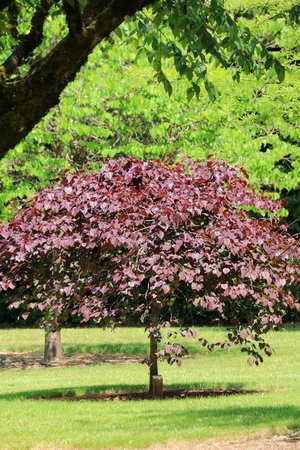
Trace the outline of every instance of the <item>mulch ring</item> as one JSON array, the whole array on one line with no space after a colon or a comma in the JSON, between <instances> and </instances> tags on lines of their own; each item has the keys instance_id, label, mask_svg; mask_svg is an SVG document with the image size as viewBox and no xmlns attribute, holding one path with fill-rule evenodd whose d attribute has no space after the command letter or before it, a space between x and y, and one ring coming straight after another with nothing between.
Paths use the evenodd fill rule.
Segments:
<instances>
[{"instance_id":1,"label":"mulch ring","mask_svg":"<svg viewBox=\"0 0 300 450\"><path fill-rule=\"evenodd\" d=\"M45 364L41 356L31 353L0 353L0 370L17 369L25 369L55 367L64 367L81 366L94 365L106 363L112 364L133 363L141 362L142 357L138 355L136 356L105 355L89 354L90 353L69 356L61 358L61 359L50 364Z\"/></svg>"},{"instance_id":2,"label":"mulch ring","mask_svg":"<svg viewBox=\"0 0 300 450\"><path fill-rule=\"evenodd\" d=\"M147 392L127 392L125 393L90 393L81 395L71 394L66 394L51 396L41 396L35 399L40 400L48 400L71 401L83 401L87 400L98 401L118 401L141 400L151 400L154 398ZM261 391L256 390L233 388L220 388L218 389L165 389L163 395L163 399L182 399L200 397L211 397L224 396L248 394L261 393L266 391L259 390Z\"/></svg>"},{"instance_id":3,"label":"mulch ring","mask_svg":"<svg viewBox=\"0 0 300 450\"><path fill-rule=\"evenodd\" d=\"M131 356L111 355L84 354L68 356L61 359L50 364L45 364L41 356L33 353L12 353L0 353L0 370L41 368L56 367L62 367L83 366L110 363L108 364L124 364L141 362L143 358L142 355ZM148 400L153 398L148 392L128 392L126 393L91 393L82 395L70 394L65 394L49 396L42 396L35 398L38 400L83 401L81 400L106 401ZM249 394L263 392L263 391L241 389L239 388L225 388L223 389L168 389L164 390L164 399L180 399L200 397Z\"/></svg>"}]
</instances>

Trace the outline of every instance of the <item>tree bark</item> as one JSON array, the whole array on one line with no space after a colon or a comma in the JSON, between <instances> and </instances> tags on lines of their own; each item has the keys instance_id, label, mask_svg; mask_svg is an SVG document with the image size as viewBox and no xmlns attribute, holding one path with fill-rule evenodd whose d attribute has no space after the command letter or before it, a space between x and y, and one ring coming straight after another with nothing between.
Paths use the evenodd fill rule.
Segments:
<instances>
[{"instance_id":1,"label":"tree bark","mask_svg":"<svg viewBox=\"0 0 300 450\"><path fill-rule=\"evenodd\" d=\"M150 352L149 357L150 361L149 380L149 392L152 396L153 392L153 376L158 376L158 360L157 356L158 348L158 343L156 337L153 333L150 333Z\"/></svg>"},{"instance_id":2,"label":"tree bark","mask_svg":"<svg viewBox=\"0 0 300 450\"><path fill-rule=\"evenodd\" d=\"M12 4L15 1L13 0L2 0L0 6L0 11L1 11Z\"/></svg>"},{"instance_id":3,"label":"tree bark","mask_svg":"<svg viewBox=\"0 0 300 450\"><path fill-rule=\"evenodd\" d=\"M158 359L157 355L158 349L158 341L156 329L158 322L160 310L160 306L157 302L153 302L151 314L151 320L150 327L154 330L150 332L150 349L149 358L150 362L149 375L149 394L155 397L155 393L153 377L158 377Z\"/></svg>"},{"instance_id":4,"label":"tree bark","mask_svg":"<svg viewBox=\"0 0 300 450\"><path fill-rule=\"evenodd\" d=\"M83 14L84 29L79 33L71 32L54 47L46 56L42 57L34 64L26 75L11 79L0 80L0 158L24 138L49 110L59 102L59 96L68 83L74 79L77 72L86 61L88 56L97 44L104 39L123 22L126 16L132 15L146 5L154 2L154 0L113 0L109 1L99 0L89 0Z\"/></svg>"},{"instance_id":5,"label":"tree bark","mask_svg":"<svg viewBox=\"0 0 300 450\"><path fill-rule=\"evenodd\" d=\"M61 330L59 329L47 328L46 326L45 330L45 334L44 355L44 362L45 364L49 364L62 358L63 354L63 352L61 342Z\"/></svg>"}]
</instances>

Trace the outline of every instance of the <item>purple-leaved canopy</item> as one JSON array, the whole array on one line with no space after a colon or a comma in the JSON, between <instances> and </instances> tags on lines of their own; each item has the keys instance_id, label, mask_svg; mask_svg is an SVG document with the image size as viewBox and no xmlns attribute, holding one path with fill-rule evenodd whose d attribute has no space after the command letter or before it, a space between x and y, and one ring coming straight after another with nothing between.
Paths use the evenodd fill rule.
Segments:
<instances>
[{"instance_id":1,"label":"purple-leaved canopy","mask_svg":"<svg viewBox=\"0 0 300 450\"><path fill-rule=\"evenodd\" d=\"M0 289L15 292L10 307L20 307L28 311L39 309L50 317L58 318L70 313L79 315L83 322L95 321L102 325L115 326L132 315L147 328L150 338L150 392L153 376L158 374L157 360L164 357L171 363L181 364L181 356L187 350L175 341L172 330L160 352L157 345L162 339L161 328L172 323L165 323L164 313L176 311L177 305L184 303L199 311L209 311L226 319L227 309L248 308L247 322L230 330L224 342L212 343L198 337L199 343L211 349L218 345L229 350L234 344L249 355L249 363L263 361L263 354L270 355L271 349L261 336L269 330L278 326L287 310L292 307L299 307L288 287L299 282L299 241L289 235L285 226L275 217L282 204L249 186L246 171L231 167L222 161L194 161L186 158L179 162L169 161L144 161L132 158L117 160L110 160L97 171L84 171L66 175L61 182L43 190L22 206L11 222L0 225ZM181 329L182 336L196 338L196 333L187 326ZM250 212L251 207L269 213L260 219Z\"/></svg>"}]
</instances>

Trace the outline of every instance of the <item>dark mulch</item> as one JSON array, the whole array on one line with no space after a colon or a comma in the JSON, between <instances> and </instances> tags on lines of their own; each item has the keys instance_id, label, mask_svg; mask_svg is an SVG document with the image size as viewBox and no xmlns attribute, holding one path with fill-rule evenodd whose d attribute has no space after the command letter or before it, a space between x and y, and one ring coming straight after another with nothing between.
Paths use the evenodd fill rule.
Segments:
<instances>
[{"instance_id":1,"label":"dark mulch","mask_svg":"<svg viewBox=\"0 0 300 450\"><path fill-rule=\"evenodd\" d=\"M81 395L70 394L50 396L43 396L36 398L39 400L48 400L71 401L81 401L85 400L100 401L117 401L140 400L150 400L154 398L147 392L129 392L125 393L92 393ZM223 389L168 389L164 390L163 399L182 399L200 397L211 397L235 395L250 394L265 392L263 391L234 388L225 388Z\"/></svg>"}]
</instances>

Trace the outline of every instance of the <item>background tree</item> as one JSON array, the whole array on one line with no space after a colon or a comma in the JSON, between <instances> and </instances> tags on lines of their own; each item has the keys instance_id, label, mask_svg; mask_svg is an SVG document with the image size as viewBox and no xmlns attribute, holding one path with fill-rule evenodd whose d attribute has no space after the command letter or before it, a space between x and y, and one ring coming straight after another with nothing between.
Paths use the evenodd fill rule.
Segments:
<instances>
[{"instance_id":1,"label":"background tree","mask_svg":"<svg viewBox=\"0 0 300 450\"><path fill-rule=\"evenodd\" d=\"M179 76L189 79L188 97L199 96L200 91L199 82L203 81L210 98L215 98L216 92L213 85L207 76L207 61L212 58L223 67L232 69L232 77L238 80L240 76L240 68L247 73L254 72L258 78L264 68L274 67L280 80L285 76L281 63L268 52L264 44L259 42L246 27L238 27L232 15L225 9L221 0L214 0L210 2L193 0L173 2L166 1L138 0L129 2L112 0L108 3L101 0L64 1L38 0L29 3L18 0L3 1L0 8L3 36L1 42L4 47L2 64L0 68L1 79L0 84L0 157L18 143L48 111L53 106L58 103L59 95L76 74L96 45L104 39L122 23L126 16L131 16L146 6L150 8L147 12L135 16L135 27L130 34L130 38L140 41L139 50L146 51L149 62L153 65L158 81L162 82L167 92L172 94L172 86L164 70L163 59L171 59ZM46 32L49 20L62 20L62 26L55 34ZM62 17L55 19L58 12L62 12ZM160 32L157 40L157 28Z\"/></svg>"},{"instance_id":2,"label":"background tree","mask_svg":"<svg viewBox=\"0 0 300 450\"><path fill-rule=\"evenodd\" d=\"M17 204L20 198L28 197L57 177L69 166L77 170L84 164L95 164L104 157L125 154L146 158L155 158L165 154L180 151L192 156L204 158L215 149L216 158L220 157L231 163L243 165L249 174L252 183L288 200L285 206L292 232L300 232L299 211L300 141L298 124L299 97L295 94L299 91L299 29L296 18L292 21L290 16L282 14L282 5L275 0L266 4L260 1L250 5L241 0L229 4L230 13L240 27L245 27L269 48L278 50L274 54L286 68L286 79L279 84L273 69L256 81L254 74L242 74L238 89L228 70L208 64L209 79L218 87L219 94L215 102L210 102L206 92L202 91L199 101L195 97L188 103L186 93L190 86L188 79L177 81L176 71L171 61L164 64L164 70L173 88L173 94L170 98L164 93L162 84L152 82L155 72L149 65L147 55L143 53L137 58L137 41L128 42L127 37L134 27L129 20L122 25L122 41L114 34L115 46L104 40L94 51L84 68L80 70L76 79L62 94L59 107L53 108L34 130L0 162L0 217L6 221L13 214L10 208ZM54 20L48 20L44 30L47 36L57 33L64 15L56 15ZM160 32L158 28L155 37L159 40Z\"/></svg>"},{"instance_id":3,"label":"background tree","mask_svg":"<svg viewBox=\"0 0 300 450\"><path fill-rule=\"evenodd\" d=\"M286 233L286 228L273 217L282 205L262 193L258 195L247 182L247 175L241 168L241 173L220 161L193 162L186 160L179 163L157 161L147 162L135 159L126 159L118 161L111 160L99 171L68 174L60 184L43 190L24 206L11 222L0 227L0 289L24 293L22 298L12 305L16 307L27 303L30 309L50 310L55 314L63 307L82 317L83 322L94 320L104 325L111 324L116 325L132 314L137 315L148 331L150 338L150 393L153 386L153 376L158 374L157 358L161 356L179 364L185 349L173 342L171 333L163 351L158 352L158 342L162 339L161 328L166 325L163 312L176 309L176 302L185 302L199 310L207 310L225 317L229 309L237 314L241 308L248 308L249 313L246 322L229 332L227 340L221 343L209 343L200 338L201 343L211 349L216 345L229 348L236 344L250 356L249 363L263 361L262 352L270 356L271 350L261 337L272 327L277 327L288 308L298 306L288 286L297 283L300 271L297 261L300 256L299 243ZM271 217L262 219L252 218L246 210L267 211ZM54 255L58 252L63 258L58 277ZM187 337L195 335L189 328L181 331ZM59 290L62 295L53 299L49 293ZM36 300L32 301L32 290Z\"/></svg>"}]
</instances>

